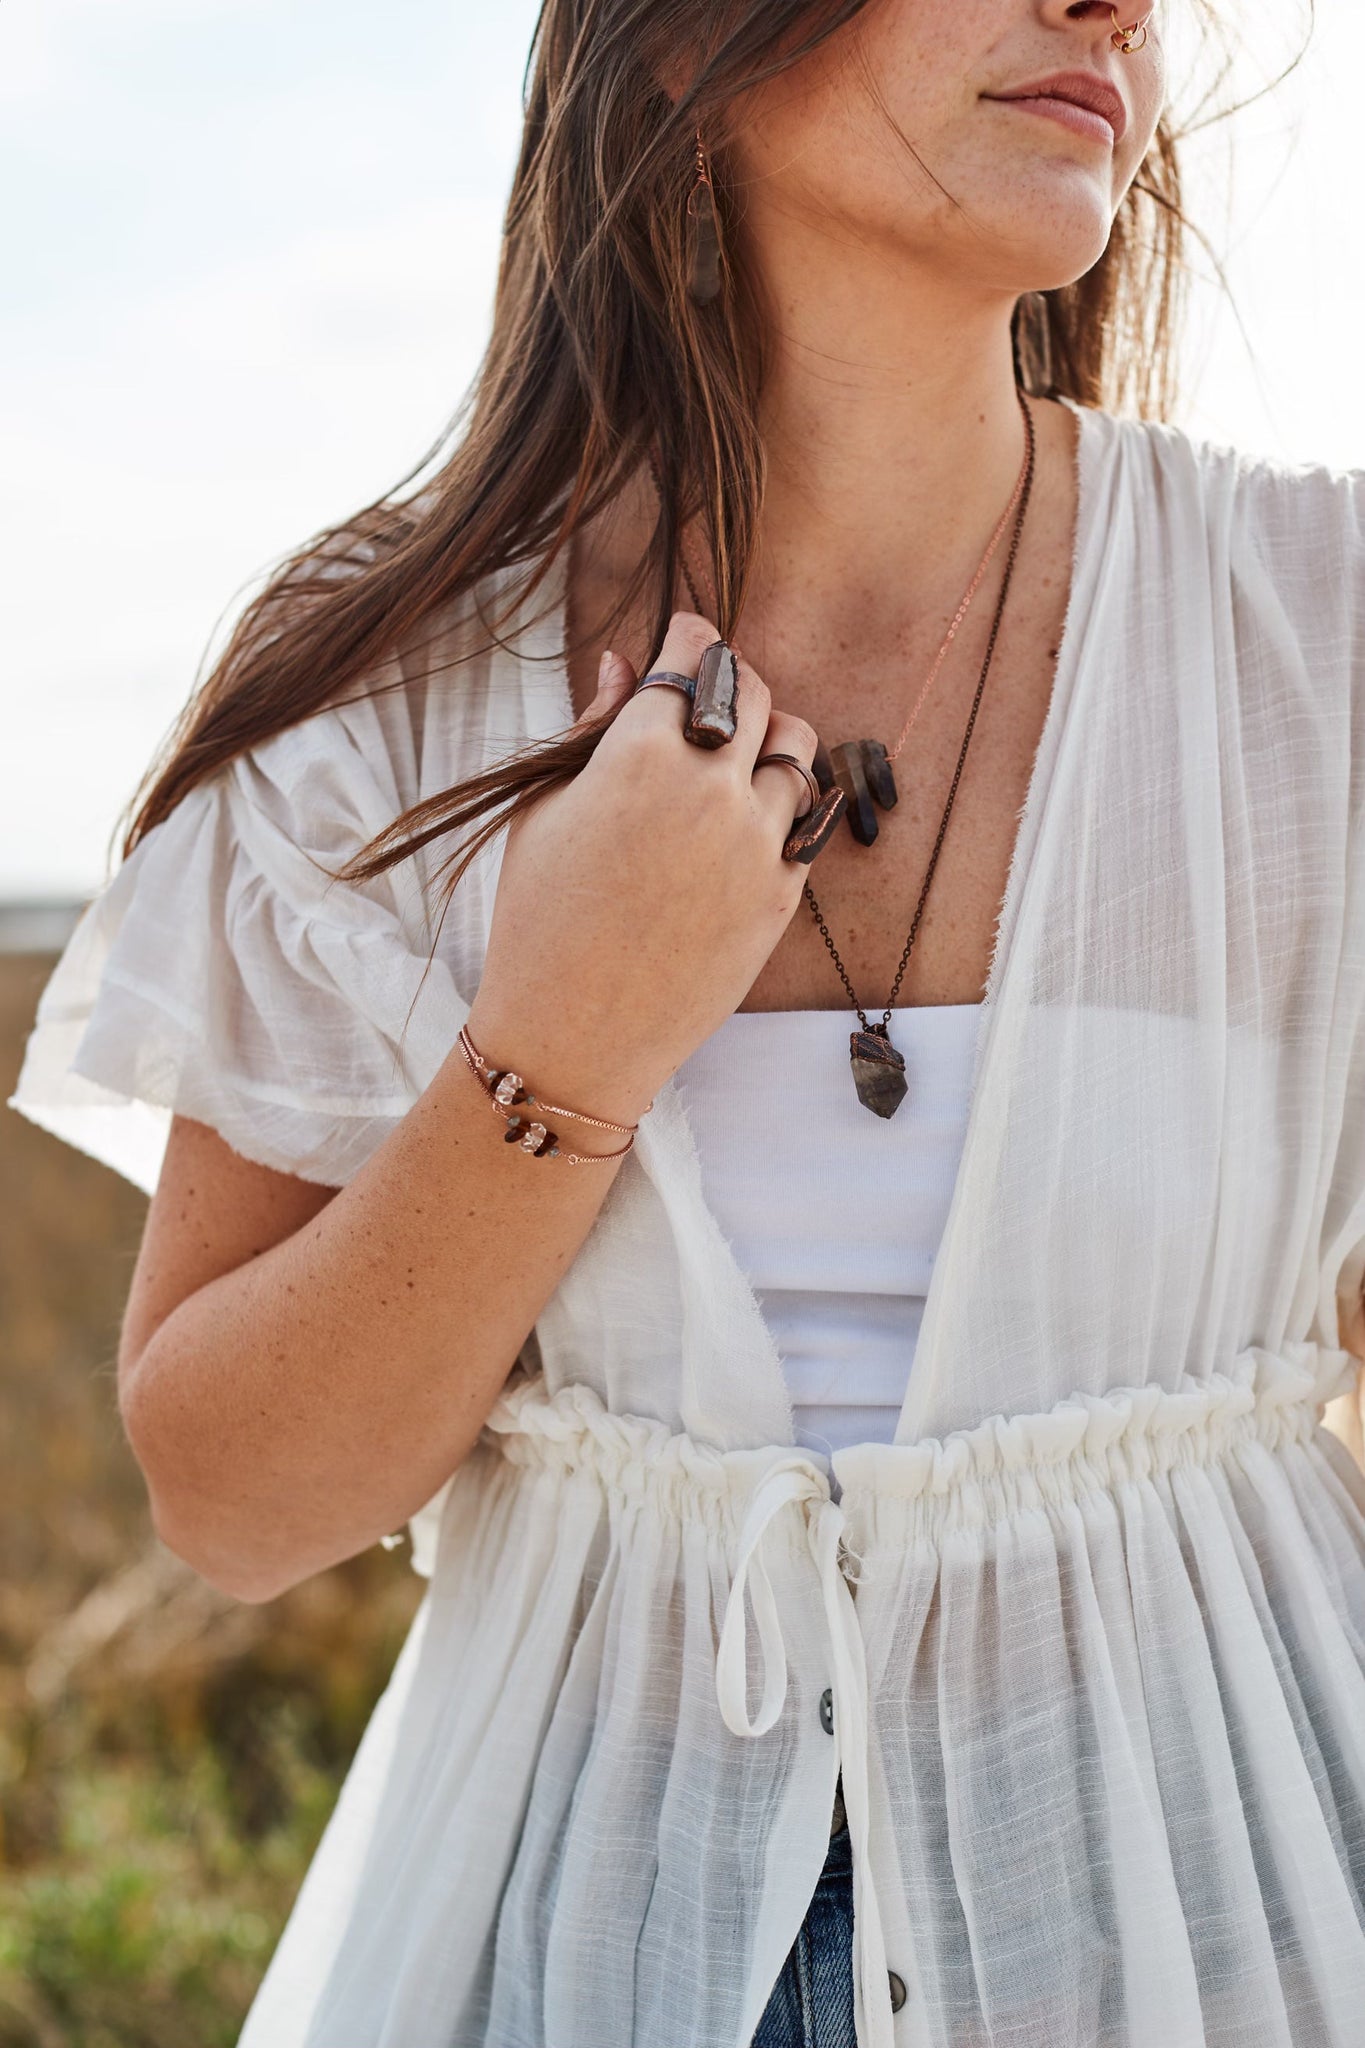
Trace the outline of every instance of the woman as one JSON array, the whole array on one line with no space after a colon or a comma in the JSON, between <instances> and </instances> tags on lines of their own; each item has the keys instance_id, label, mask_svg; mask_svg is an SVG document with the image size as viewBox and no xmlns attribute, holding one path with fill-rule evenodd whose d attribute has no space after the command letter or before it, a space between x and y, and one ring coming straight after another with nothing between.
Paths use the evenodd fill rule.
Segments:
<instances>
[{"instance_id":1,"label":"woman","mask_svg":"<svg viewBox=\"0 0 1365 2048\"><path fill-rule=\"evenodd\" d=\"M466 434L435 481L308 548L248 615L187 717L106 886L46 988L15 1104L155 1189L122 1337L121 1406L164 1540L220 1586L259 1601L410 1522L429 1589L251 2012L245 2048L889 2048L1145 2048L1358 2042L1365 1967L1365 1485L1318 1416L1355 1383L1365 1251L1365 741L1360 730L1365 473L1259 461L1099 404L1139 370L1165 376L1179 206L1160 21L1074 0L744 0L725 10L555 0L541 25L490 352Z\"/></svg>"}]
</instances>

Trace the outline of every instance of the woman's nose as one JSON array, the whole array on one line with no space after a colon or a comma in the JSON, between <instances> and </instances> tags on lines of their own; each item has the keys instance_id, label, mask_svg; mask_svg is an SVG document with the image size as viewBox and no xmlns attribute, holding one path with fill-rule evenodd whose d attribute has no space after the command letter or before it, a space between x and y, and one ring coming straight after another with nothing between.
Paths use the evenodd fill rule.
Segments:
<instances>
[{"instance_id":1,"label":"woman's nose","mask_svg":"<svg viewBox=\"0 0 1365 2048\"><path fill-rule=\"evenodd\" d=\"M1084 24L1113 33L1115 25L1112 16L1117 14L1119 25L1126 27L1141 21L1153 12L1152 0L1111 0L1079 0L1037 0L1039 16L1049 25Z\"/></svg>"}]
</instances>

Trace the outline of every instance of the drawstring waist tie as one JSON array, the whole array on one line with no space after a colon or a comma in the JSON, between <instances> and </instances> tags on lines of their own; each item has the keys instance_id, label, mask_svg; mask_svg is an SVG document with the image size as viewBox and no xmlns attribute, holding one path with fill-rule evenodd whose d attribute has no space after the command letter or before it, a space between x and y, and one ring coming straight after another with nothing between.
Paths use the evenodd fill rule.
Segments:
<instances>
[{"instance_id":1,"label":"drawstring waist tie","mask_svg":"<svg viewBox=\"0 0 1365 2048\"><path fill-rule=\"evenodd\" d=\"M831 1652L833 1727L852 1851L854 1885L855 2011L859 2042L870 2048L892 2048L887 1961L882 1924L867 1851L870 1814L866 1661L852 1590L842 1567L844 1511L830 1496L827 1480L807 1459L792 1458L773 1465L756 1488L741 1527L731 1587L726 1603L716 1663L716 1694L725 1725L738 1737L759 1737L772 1728L782 1710L787 1690L787 1660L780 1619L761 1551L763 1540L784 1510L796 1506L804 1512L808 1544L818 1573ZM751 1586L761 1663L762 1693L757 1719L750 1719L747 1698L748 1633L744 1594Z\"/></svg>"}]
</instances>

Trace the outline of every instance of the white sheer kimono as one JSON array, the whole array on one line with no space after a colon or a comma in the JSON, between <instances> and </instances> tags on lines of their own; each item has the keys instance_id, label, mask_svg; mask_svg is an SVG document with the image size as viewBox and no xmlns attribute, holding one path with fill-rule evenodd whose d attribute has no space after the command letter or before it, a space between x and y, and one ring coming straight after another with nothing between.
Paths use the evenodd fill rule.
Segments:
<instances>
[{"instance_id":1,"label":"white sheer kimono","mask_svg":"<svg viewBox=\"0 0 1365 2048\"><path fill-rule=\"evenodd\" d=\"M1365 472L1266 461L1156 425L1082 409L1075 584L982 1009L967 1139L896 1440L822 1458L795 1450L780 1360L736 1259L702 1200L696 1156L674 1083L662 1087L582 1249L538 1323L475 1451L413 1525L426 1593L241 2036L242 2048L746 2048L821 1870L840 1768L854 1844L858 2043L877 2048L1357 2048L1365 2038L1365 1482L1318 1416L1357 1372L1341 1341L1365 1271ZM212 1124L245 1156L336 1186L382 1143L449 1054L479 978L502 838L458 890L420 995L432 924L420 861L360 888L329 884L309 855L337 863L404 807L526 739L570 724L558 568L517 642L456 669L392 662L383 695L329 706L191 792L89 907L45 990L13 1105L151 1189L172 1108ZM481 631L468 608L448 621L445 653Z\"/></svg>"}]
</instances>

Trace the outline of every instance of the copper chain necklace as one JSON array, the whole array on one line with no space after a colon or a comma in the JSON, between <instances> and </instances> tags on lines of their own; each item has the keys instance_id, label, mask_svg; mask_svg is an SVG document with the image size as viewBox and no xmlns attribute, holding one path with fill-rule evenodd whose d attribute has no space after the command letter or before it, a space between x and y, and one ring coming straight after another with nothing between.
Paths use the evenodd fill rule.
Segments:
<instances>
[{"instance_id":1,"label":"copper chain necklace","mask_svg":"<svg viewBox=\"0 0 1365 2048\"><path fill-rule=\"evenodd\" d=\"M1031 413L1021 387L1015 389L1024 419L1027 454L1015 492L1018 508L986 651L942 818L882 1021L871 1025L853 987L809 883L802 891L862 1027L850 1034L850 1060L856 1091L864 1106L885 1119L895 1114L907 1092L904 1057L889 1039L890 1019L915 939L956 796L1001 621L1032 486L1035 463L1035 437ZM1008 515L1008 506L909 718L891 754L879 741L844 742L828 751L821 745L811 765L823 791L836 779L849 795L848 811L859 843L870 844L877 833L871 798L887 809L897 801L891 763L899 754L923 699L980 579ZM708 616L693 577L684 546L680 546L681 565L697 613ZM651 469L662 500L658 471L651 459Z\"/></svg>"}]
</instances>

